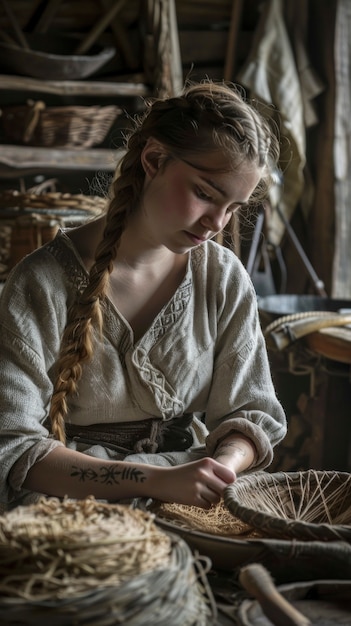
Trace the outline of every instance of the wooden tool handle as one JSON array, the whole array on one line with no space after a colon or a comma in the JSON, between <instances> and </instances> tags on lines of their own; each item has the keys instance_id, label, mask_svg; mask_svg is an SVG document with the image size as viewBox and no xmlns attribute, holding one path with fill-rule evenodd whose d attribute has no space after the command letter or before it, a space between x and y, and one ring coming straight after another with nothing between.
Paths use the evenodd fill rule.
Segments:
<instances>
[{"instance_id":1,"label":"wooden tool handle","mask_svg":"<svg viewBox=\"0 0 351 626\"><path fill-rule=\"evenodd\" d=\"M254 597L258 600L266 617L271 620L274 626L311 626L311 621L302 614L283 597L275 586L270 574L264 566L258 563L254 563L245 567L240 570L239 579L240 584Z\"/></svg>"}]
</instances>

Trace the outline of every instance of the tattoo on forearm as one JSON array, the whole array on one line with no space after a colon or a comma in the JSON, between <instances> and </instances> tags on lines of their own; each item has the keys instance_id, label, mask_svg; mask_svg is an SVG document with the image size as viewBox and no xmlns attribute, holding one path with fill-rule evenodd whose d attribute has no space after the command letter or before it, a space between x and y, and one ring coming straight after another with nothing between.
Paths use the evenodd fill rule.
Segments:
<instances>
[{"instance_id":1,"label":"tattoo on forearm","mask_svg":"<svg viewBox=\"0 0 351 626\"><path fill-rule=\"evenodd\" d=\"M84 482L90 481L108 485L117 484L127 480L138 482L143 482L147 478L142 471L132 467L125 468L121 469L117 467L101 466L98 471L91 468L83 469L72 465L71 477L78 477L79 481Z\"/></svg>"},{"instance_id":2,"label":"tattoo on forearm","mask_svg":"<svg viewBox=\"0 0 351 626\"><path fill-rule=\"evenodd\" d=\"M247 455L247 451L243 448L238 443L234 442L224 442L219 444L216 450L216 455L220 454L227 449L232 449L230 450L236 449L242 457L248 456Z\"/></svg>"}]
</instances>

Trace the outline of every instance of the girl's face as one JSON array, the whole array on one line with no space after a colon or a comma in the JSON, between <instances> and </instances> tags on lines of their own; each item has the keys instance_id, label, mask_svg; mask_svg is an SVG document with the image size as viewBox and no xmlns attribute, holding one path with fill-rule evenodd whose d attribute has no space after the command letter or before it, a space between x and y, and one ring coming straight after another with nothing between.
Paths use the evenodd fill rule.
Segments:
<instances>
[{"instance_id":1,"label":"girl's face","mask_svg":"<svg viewBox=\"0 0 351 626\"><path fill-rule=\"evenodd\" d=\"M175 253L182 254L212 238L225 228L234 212L241 206L247 203L261 176L261 171L252 164L244 163L231 172L225 172L226 160L218 153L209 154L187 162L176 159L172 159L162 166L162 158L151 157L150 163L146 160L144 166L146 172L145 189L141 210L143 226L156 247L165 246Z\"/></svg>"}]
</instances>

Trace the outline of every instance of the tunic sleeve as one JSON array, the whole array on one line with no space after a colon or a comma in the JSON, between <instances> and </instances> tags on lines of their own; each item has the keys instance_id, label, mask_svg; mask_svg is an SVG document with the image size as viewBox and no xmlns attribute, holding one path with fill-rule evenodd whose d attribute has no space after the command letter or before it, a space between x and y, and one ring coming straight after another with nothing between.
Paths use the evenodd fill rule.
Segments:
<instances>
[{"instance_id":1,"label":"tunic sleeve","mask_svg":"<svg viewBox=\"0 0 351 626\"><path fill-rule=\"evenodd\" d=\"M51 376L53 366L60 346L60 334L65 324L67 307L66 296L67 292L50 254L44 250L40 250L22 261L11 273L6 282L0 300L0 428L1 432L0 443L1 466L0 473L0 502L8 503L20 496L20 487L30 466L44 457L55 447L63 444L51 438L45 423L47 419L53 387Z\"/></svg>"},{"instance_id":2,"label":"tunic sleeve","mask_svg":"<svg viewBox=\"0 0 351 626\"><path fill-rule=\"evenodd\" d=\"M256 449L256 458L251 470L257 470L266 467L273 461L273 447L282 440L286 433L286 419L284 411L277 397L273 383L265 342L261 329L256 296L253 286L243 266L236 260L231 269L226 267L220 280L220 291L222 295L218 299L218 331L212 381L206 411L206 424L209 431L206 443L208 453L212 456L219 442L228 435L235 432L240 433L250 438Z\"/></svg>"}]
</instances>

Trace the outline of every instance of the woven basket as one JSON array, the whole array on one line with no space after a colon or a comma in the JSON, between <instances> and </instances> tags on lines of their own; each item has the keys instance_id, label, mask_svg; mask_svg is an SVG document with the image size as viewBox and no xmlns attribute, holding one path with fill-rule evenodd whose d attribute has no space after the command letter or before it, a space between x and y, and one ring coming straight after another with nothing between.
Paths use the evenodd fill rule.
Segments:
<instances>
[{"instance_id":1,"label":"woven basket","mask_svg":"<svg viewBox=\"0 0 351 626\"><path fill-rule=\"evenodd\" d=\"M111 505L97 502L92 498L80 501L74 501L42 498L37 504L18 508L0 517L0 615L6 624L25 624L58 626L88 624L94 626L122 624L126 626L163 625L180 626L212 626L216 616L215 604L200 563L196 562L185 542L175 536L167 535L156 526L151 515L124 505Z\"/></svg>"},{"instance_id":2,"label":"woven basket","mask_svg":"<svg viewBox=\"0 0 351 626\"><path fill-rule=\"evenodd\" d=\"M283 472L273 473L260 472L240 478L225 489L224 500L226 506L232 515L271 538L330 541L351 541L351 474L331 471L309 471L288 473Z\"/></svg>"},{"instance_id":3,"label":"woven basket","mask_svg":"<svg viewBox=\"0 0 351 626\"><path fill-rule=\"evenodd\" d=\"M6 190L0 194L0 277L4 280L12 267L28 254L54 238L60 227L67 227L81 224L103 212L106 206L106 199L98 196L88 196L81 194L74 194L55 192L39 193L31 190L23 193L13 190Z\"/></svg>"},{"instance_id":4,"label":"woven basket","mask_svg":"<svg viewBox=\"0 0 351 626\"><path fill-rule=\"evenodd\" d=\"M47 107L43 101L29 101L24 105L4 106L1 111L3 132L6 138L12 142L34 146L47 147L61 147L77 149L85 149L102 143L106 137L117 116L121 114L121 109L115 105L105 106L71 106Z\"/></svg>"},{"instance_id":5,"label":"woven basket","mask_svg":"<svg viewBox=\"0 0 351 626\"><path fill-rule=\"evenodd\" d=\"M259 562L265 565L277 582L285 583L297 580L313 580L320 576L320 571L327 571L330 578L351 579L351 544L344 541L328 541L267 538L261 531L254 529L248 524L233 516L223 503L224 516L220 515L213 524L217 512L206 511L182 505L168 505L150 500L146 501L140 500L139 507L156 515L155 522L167 533L176 534L186 541L195 554L199 553L208 557L217 571L230 571L249 563Z\"/></svg>"}]
</instances>

